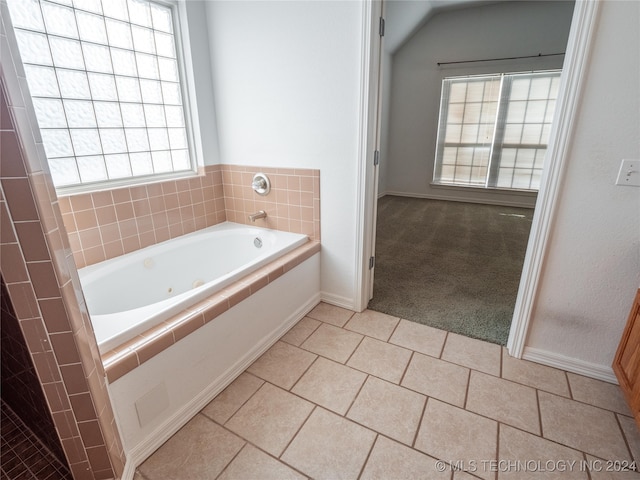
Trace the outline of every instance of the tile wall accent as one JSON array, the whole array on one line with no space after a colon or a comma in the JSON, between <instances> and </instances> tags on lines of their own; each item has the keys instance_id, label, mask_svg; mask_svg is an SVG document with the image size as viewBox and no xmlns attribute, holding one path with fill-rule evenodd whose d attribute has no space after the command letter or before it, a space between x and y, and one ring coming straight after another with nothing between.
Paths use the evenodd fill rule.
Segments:
<instances>
[{"instance_id":1,"label":"tile wall accent","mask_svg":"<svg viewBox=\"0 0 640 480\"><path fill-rule=\"evenodd\" d=\"M0 84L0 186L0 269L47 402L69 466L75 480L112 478L121 476L126 459L107 392L105 374L84 302L78 277L46 159L27 85L5 3L0 4L0 40L3 56Z\"/></svg>"},{"instance_id":2,"label":"tile wall accent","mask_svg":"<svg viewBox=\"0 0 640 480\"><path fill-rule=\"evenodd\" d=\"M92 193L74 195L59 198L60 207L77 267L80 268L217 224L225 220L224 198L221 172L219 166L203 168L202 175L193 178L168 181L146 185L120 188Z\"/></svg>"},{"instance_id":3,"label":"tile wall accent","mask_svg":"<svg viewBox=\"0 0 640 480\"><path fill-rule=\"evenodd\" d=\"M266 219L257 219L254 225L290 232L307 234L312 240L320 241L320 170L272 168L250 166L222 165L222 176L224 187L226 219L235 223L252 224L247 216L263 209L267 214ZM258 195L251 188L253 175L259 172L265 173L271 182L271 192L265 196Z\"/></svg>"},{"instance_id":4,"label":"tile wall accent","mask_svg":"<svg viewBox=\"0 0 640 480\"><path fill-rule=\"evenodd\" d=\"M319 171L307 169L283 169L228 165L217 165L204 167L198 177L160 182L144 186L127 187L93 193L72 195L58 198L77 267L80 268L226 221L252 225L247 216L264 209L268 218L257 220L253 225L308 235L313 240L320 240L320 198ZM273 190L266 196L257 195L251 188L253 175L261 171L269 176Z\"/></svg>"},{"instance_id":5,"label":"tile wall accent","mask_svg":"<svg viewBox=\"0 0 640 480\"><path fill-rule=\"evenodd\" d=\"M41 386L26 343L3 279L2 278L0 291L1 309L1 322L0 333L1 341L0 358L2 386L2 402L7 404L23 422L57 458L59 462L66 465L66 459L59 439Z\"/></svg>"}]
</instances>

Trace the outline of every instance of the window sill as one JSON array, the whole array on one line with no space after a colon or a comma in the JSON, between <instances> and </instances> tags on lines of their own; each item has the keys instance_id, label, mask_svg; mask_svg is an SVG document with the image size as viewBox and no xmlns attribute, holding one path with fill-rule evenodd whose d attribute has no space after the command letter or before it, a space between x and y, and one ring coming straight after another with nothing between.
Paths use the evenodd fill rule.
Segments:
<instances>
[{"instance_id":1,"label":"window sill","mask_svg":"<svg viewBox=\"0 0 640 480\"><path fill-rule=\"evenodd\" d=\"M112 180L105 182L98 182L87 184L65 187L56 187L56 193L58 197L64 197L78 194L93 193L128 187L134 187L176 180L195 178L204 174L199 167L198 171L191 170L180 172L171 172L171 173L137 177L133 178L126 178L119 180Z\"/></svg>"}]
</instances>

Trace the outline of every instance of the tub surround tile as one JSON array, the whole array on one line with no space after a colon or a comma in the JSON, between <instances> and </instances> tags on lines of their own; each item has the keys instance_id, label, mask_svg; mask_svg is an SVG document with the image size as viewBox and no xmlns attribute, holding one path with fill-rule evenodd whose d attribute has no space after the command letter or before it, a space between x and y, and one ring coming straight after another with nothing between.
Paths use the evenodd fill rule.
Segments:
<instances>
[{"instance_id":1,"label":"tub surround tile","mask_svg":"<svg viewBox=\"0 0 640 480\"><path fill-rule=\"evenodd\" d=\"M376 436L374 432L333 413L318 407L313 412L281 457L285 462L312 478L318 479L351 478L357 478L365 462L373 444Z\"/></svg>"},{"instance_id":2,"label":"tub surround tile","mask_svg":"<svg viewBox=\"0 0 640 480\"><path fill-rule=\"evenodd\" d=\"M284 342L277 342L247 369L248 372L288 391L296 383L318 356Z\"/></svg>"},{"instance_id":3,"label":"tub surround tile","mask_svg":"<svg viewBox=\"0 0 640 480\"><path fill-rule=\"evenodd\" d=\"M120 240L124 246L122 252L112 247L107 250L103 245L111 242L104 241L94 245L74 244L73 253L78 267L82 267L226 221L234 222L307 234L312 240L319 241L319 171L299 169L289 174L282 174L280 169L222 165L212 165L200 169L198 177L167 181L149 185L118 188L114 190L69 196L61 199L61 207L68 233L79 233L80 238L87 238L86 230L109 225L118 227L119 237L110 241ZM271 194L260 198L251 188L253 172L262 171L273 177ZM267 219L251 223L247 215L263 209L268 213ZM87 249L94 249L89 255Z\"/></svg>"}]
</instances>

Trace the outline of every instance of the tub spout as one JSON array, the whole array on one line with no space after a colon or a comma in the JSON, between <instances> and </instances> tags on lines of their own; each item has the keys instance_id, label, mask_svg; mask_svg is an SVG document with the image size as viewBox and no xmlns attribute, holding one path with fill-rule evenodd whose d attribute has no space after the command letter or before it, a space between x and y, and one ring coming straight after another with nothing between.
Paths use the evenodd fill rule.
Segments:
<instances>
[{"instance_id":1,"label":"tub spout","mask_svg":"<svg viewBox=\"0 0 640 480\"><path fill-rule=\"evenodd\" d=\"M252 214L251 214L248 216L251 221L251 222L255 222L258 219L265 218L267 217L267 213L263 210L261 210L256 213Z\"/></svg>"}]
</instances>

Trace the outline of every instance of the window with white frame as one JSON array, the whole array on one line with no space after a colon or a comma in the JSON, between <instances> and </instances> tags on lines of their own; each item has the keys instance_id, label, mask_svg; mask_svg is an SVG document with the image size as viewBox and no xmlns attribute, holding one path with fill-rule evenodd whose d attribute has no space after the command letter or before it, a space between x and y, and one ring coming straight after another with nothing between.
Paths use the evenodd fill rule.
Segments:
<instances>
[{"instance_id":1,"label":"window with white frame","mask_svg":"<svg viewBox=\"0 0 640 480\"><path fill-rule=\"evenodd\" d=\"M443 79L435 163L433 179L435 184L538 191L556 103L561 71L550 71L459 77L452 77Z\"/></svg>"},{"instance_id":2,"label":"window with white frame","mask_svg":"<svg viewBox=\"0 0 640 480\"><path fill-rule=\"evenodd\" d=\"M189 145L172 8L166 4L145 0L9 0L10 13L55 187L69 187L108 182L124 182L131 179L193 171L194 164Z\"/></svg>"}]
</instances>

